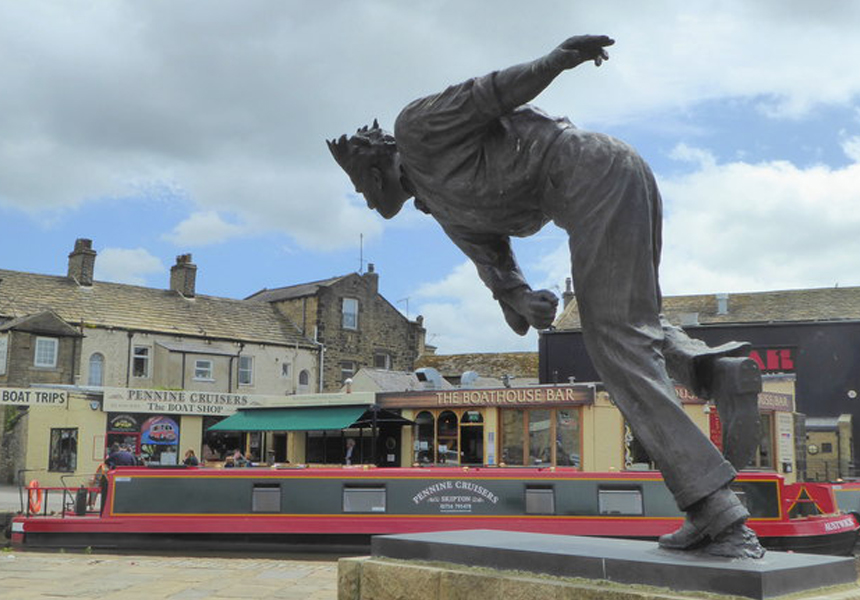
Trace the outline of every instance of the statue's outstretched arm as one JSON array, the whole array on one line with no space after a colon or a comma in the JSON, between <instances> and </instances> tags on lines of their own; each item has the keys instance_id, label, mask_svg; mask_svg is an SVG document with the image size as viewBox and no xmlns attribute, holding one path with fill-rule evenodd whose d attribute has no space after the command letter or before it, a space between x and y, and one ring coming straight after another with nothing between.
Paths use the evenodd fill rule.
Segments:
<instances>
[{"instance_id":1,"label":"statue's outstretched arm","mask_svg":"<svg viewBox=\"0 0 860 600\"><path fill-rule=\"evenodd\" d=\"M598 66L609 57L604 47L614 44L614 40L606 36L582 35L569 38L549 53L533 61L513 66L494 73L495 88L500 100L506 110L511 110L532 100L546 88L562 71L574 68L583 62L592 61Z\"/></svg>"}]
</instances>

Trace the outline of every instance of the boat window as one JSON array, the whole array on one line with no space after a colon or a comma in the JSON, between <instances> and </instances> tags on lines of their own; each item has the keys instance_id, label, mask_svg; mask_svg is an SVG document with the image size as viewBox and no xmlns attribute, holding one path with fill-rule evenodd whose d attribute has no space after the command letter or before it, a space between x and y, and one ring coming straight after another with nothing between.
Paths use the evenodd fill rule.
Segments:
<instances>
[{"instance_id":1,"label":"boat window","mask_svg":"<svg viewBox=\"0 0 860 600\"><path fill-rule=\"evenodd\" d=\"M599 488L598 493L599 509L599 513L603 515L643 515L642 493L640 488Z\"/></svg>"},{"instance_id":2,"label":"boat window","mask_svg":"<svg viewBox=\"0 0 860 600\"><path fill-rule=\"evenodd\" d=\"M743 506L748 510L750 509L748 500L747 495L745 490L739 486L733 486L735 485L729 487L734 493L737 497Z\"/></svg>"},{"instance_id":3,"label":"boat window","mask_svg":"<svg viewBox=\"0 0 860 600\"><path fill-rule=\"evenodd\" d=\"M552 486L535 486L527 485L525 493L526 503L526 514L555 514L554 490Z\"/></svg>"},{"instance_id":4,"label":"boat window","mask_svg":"<svg viewBox=\"0 0 860 600\"><path fill-rule=\"evenodd\" d=\"M386 512L386 491L384 486L365 486L359 487L345 486L343 490L343 512Z\"/></svg>"},{"instance_id":5,"label":"boat window","mask_svg":"<svg viewBox=\"0 0 860 600\"><path fill-rule=\"evenodd\" d=\"M280 512L281 508L281 488L279 484L254 484L253 488L252 503L252 512Z\"/></svg>"}]
</instances>

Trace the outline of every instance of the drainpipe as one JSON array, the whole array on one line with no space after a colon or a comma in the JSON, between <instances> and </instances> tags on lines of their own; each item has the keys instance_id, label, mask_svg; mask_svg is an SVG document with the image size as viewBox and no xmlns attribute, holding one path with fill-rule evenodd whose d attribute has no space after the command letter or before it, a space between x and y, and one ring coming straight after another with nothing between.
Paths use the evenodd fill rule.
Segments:
<instances>
[{"instance_id":1,"label":"drainpipe","mask_svg":"<svg viewBox=\"0 0 860 600\"><path fill-rule=\"evenodd\" d=\"M130 376L132 365L132 345L133 331L127 331L128 341L127 363L126 376L126 383L125 387L128 388L130 384Z\"/></svg>"},{"instance_id":2,"label":"drainpipe","mask_svg":"<svg viewBox=\"0 0 860 600\"><path fill-rule=\"evenodd\" d=\"M323 393L324 373L324 366L325 348L325 344L318 341L318 328L315 328L314 335L313 343L317 344L319 351L319 372L318 393Z\"/></svg>"},{"instance_id":3,"label":"drainpipe","mask_svg":"<svg viewBox=\"0 0 860 600\"><path fill-rule=\"evenodd\" d=\"M71 368L71 378L70 382L72 385L76 385L75 374L76 359L79 340L82 347L83 336L82 338L72 338Z\"/></svg>"},{"instance_id":4,"label":"drainpipe","mask_svg":"<svg viewBox=\"0 0 860 600\"><path fill-rule=\"evenodd\" d=\"M319 352L320 356L319 361L319 372L318 393L323 393L324 371L325 344L319 344Z\"/></svg>"},{"instance_id":5,"label":"drainpipe","mask_svg":"<svg viewBox=\"0 0 860 600\"><path fill-rule=\"evenodd\" d=\"M233 362L235 358L237 367L238 368L239 364L239 359L243 350L244 350L245 344L239 341L239 350L235 356L230 356L230 361L228 373L228 393L233 393ZM237 376L237 389L238 387L238 374Z\"/></svg>"},{"instance_id":6,"label":"drainpipe","mask_svg":"<svg viewBox=\"0 0 860 600\"><path fill-rule=\"evenodd\" d=\"M372 444L373 450L372 454L373 458L373 465L379 466L378 432L377 425L377 416L379 408L378 405L371 405L372 419Z\"/></svg>"}]
</instances>

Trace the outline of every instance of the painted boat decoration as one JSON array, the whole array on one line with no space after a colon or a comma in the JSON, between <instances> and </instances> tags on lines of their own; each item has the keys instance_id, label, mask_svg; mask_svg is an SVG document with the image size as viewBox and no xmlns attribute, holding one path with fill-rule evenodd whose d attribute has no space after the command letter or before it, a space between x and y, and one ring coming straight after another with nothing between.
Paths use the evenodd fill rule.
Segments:
<instances>
[{"instance_id":1,"label":"painted boat decoration","mask_svg":"<svg viewBox=\"0 0 860 600\"><path fill-rule=\"evenodd\" d=\"M59 515L26 510L11 521L12 544L30 547L154 548L159 547L212 548L218 545L272 550L365 548L371 535L466 529L489 529L652 540L679 527L683 518L658 472L587 473L565 468L480 467L476 468L258 468L236 469L122 467L108 472L103 479L99 506L88 511L87 495L100 490L70 489L27 490L31 500L40 492L61 493L76 500ZM822 502L817 514L797 515L803 499L798 486L786 486L781 476L770 473L743 472L732 486L751 513L750 525L768 549L815 553L848 554L853 550L860 526L856 517Z\"/></svg>"}]
</instances>

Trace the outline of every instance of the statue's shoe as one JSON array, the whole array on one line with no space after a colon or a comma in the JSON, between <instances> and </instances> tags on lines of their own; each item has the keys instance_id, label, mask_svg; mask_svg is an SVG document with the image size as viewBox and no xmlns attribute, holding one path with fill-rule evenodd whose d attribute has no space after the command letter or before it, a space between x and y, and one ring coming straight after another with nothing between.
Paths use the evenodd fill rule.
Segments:
<instances>
[{"instance_id":1,"label":"statue's shoe","mask_svg":"<svg viewBox=\"0 0 860 600\"><path fill-rule=\"evenodd\" d=\"M742 523L738 523L719 534L709 543L702 548L702 552L709 555L733 558L740 558L759 559L764 556L765 550L761 545L754 531Z\"/></svg>"},{"instance_id":2,"label":"statue's shoe","mask_svg":"<svg viewBox=\"0 0 860 600\"><path fill-rule=\"evenodd\" d=\"M737 524L742 524L750 515L734 493L726 486L690 507L684 522L677 531L659 537L658 544L661 548L677 550L691 550L696 549L712 542L725 531Z\"/></svg>"},{"instance_id":3,"label":"statue's shoe","mask_svg":"<svg viewBox=\"0 0 860 600\"><path fill-rule=\"evenodd\" d=\"M712 379L709 392L716 405L723 427L723 455L738 470L745 468L753 458L760 441L760 416L758 404L758 395L762 388L762 382L759 368L755 361L747 357L723 357L713 361Z\"/></svg>"}]
</instances>

